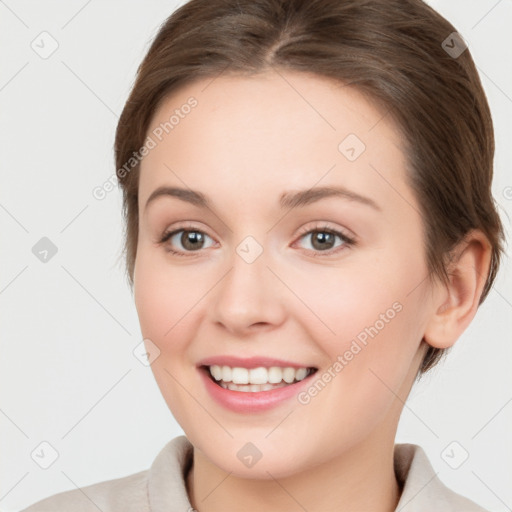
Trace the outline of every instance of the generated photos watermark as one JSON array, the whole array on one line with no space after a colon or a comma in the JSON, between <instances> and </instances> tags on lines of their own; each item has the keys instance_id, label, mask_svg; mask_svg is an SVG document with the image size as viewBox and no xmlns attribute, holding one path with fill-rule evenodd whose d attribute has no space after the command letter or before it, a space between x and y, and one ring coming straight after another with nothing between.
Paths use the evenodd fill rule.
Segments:
<instances>
[{"instance_id":1,"label":"generated photos watermark","mask_svg":"<svg viewBox=\"0 0 512 512\"><path fill-rule=\"evenodd\" d=\"M378 319L371 325L360 331L351 341L350 347L342 354L338 355L333 364L319 375L311 385L305 390L298 394L297 399L300 404L305 405L309 404L313 398L317 396L361 351L368 346L369 341L374 338L402 311L403 306L400 302L396 301L385 312L380 314Z\"/></svg>"},{"instance_id":2,"label":"generated photos watermark","mask_svg":"<svg viewBox=\"0 0 512 512\"><path fill-rule=\"evenodd\" d=\"M115 189L118 179L124 179L142 160L153 149L163 140L164 136L168 134L179 125L182 120L199 104L195 97L190 96L187 101L174 111L167 121L161 123L152 130L151 134L147 136L143 145L137 151L133 151L132 155L124 165L108 178L104 183L93 188L92 193L93 197L97 200L103 200L109 193Z\"/></svg>"}]
</instances>

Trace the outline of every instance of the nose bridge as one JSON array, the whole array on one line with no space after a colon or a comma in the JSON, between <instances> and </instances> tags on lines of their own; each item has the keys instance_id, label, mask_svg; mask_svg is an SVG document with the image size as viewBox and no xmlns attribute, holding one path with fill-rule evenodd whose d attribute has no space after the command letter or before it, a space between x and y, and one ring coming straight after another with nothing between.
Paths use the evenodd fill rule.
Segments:
<instances>
[{"instance_id":1,"label":"nose bridge","mask_svg":"<svg viewBox=\"0 0 512 512\"><path fill-rule=\"evenodd\" d=\"M244 300L244 297L250 297L254 302L262 295L268 293L267 287L269 271L267 267L269 260L269 248L264 246L264 242L262 235L258 236L261 242L257 240L255 236L251 235L246 235L234 248L234 253L230 259L231 269L229 273L226 277L226 282L224 287L227 294L234 294L234 300Z\"/></svg>"},{"instance_id":2,"label":"nose bridge","mask_svg":"<svg viewBox=\"0 0 512 512\"><path fill-rule=\"evenodd\" d=\"M278 323L283 312L280 295L277 291L278 284L276 278L267 266L271 266L270 250L267 246L263 235L247 235L234 248L234 252L230 260L230 269L219 284L212 310L215 321L223 323L227 328L240 330L246 328L256 323Z\"/></svg>"},{"instance_id":3,"label":"nose bridge","mask_svg":"<svg viewBox=\"0 0 512 512\"><path fill-rule=\"evenodd\" d=\"M264 244L268 241L261 234L257 237L262 241L260 242L252 235L247 235L237 246L235 250L240 259L248 265L251 265L258 260L267 260L268 246L264 248ZM262 256L265 252L265 256L263 259Z\"/></svg>"}]
</instances>

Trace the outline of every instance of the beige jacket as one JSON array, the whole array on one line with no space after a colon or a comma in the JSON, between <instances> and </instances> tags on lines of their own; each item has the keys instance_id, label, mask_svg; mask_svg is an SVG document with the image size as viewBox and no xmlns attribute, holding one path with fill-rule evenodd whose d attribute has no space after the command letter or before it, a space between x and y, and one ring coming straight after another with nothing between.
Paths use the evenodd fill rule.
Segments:
<instances>
[{"instance_id":1,"label":"beige jacket","mask_svg":"<svg viewBox=\"0 0 512 512\"><path fill-rule=\"evenodd\" d=\"M121 478L101 482L78 489L62 492L39 501L20 512L193 512L188 497L185 485L185 476L192 462L193 447L185 436L178 436L165 445L154 461L149 469ZM475 503L448 489L437 477L422 447L412 444L395 444L394 459L396 476L399 482L403 482L403 490L395 512L488 512ZM243 511L242 504L239 511Z\"/></svg>"}]
</instances>

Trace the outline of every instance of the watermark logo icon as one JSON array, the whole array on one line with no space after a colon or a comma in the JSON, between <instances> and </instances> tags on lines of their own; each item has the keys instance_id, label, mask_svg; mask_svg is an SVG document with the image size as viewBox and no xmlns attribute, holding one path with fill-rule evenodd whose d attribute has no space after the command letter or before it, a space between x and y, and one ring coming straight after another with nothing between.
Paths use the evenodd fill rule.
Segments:
<instances>
[{"instance_id":1,"label":"watermark logo icon","mask_svg":"<svg viewBox=\"0 0 512 512\"><path fill-rule=\"evenodd\" d=\"M243 464L249 468L252 468L262 457L262 453L252 442L247 442L237 453L237 457Z\"/></svg>"},{"instance_id":2,"label":"watermark logo icon","mask_svg":"<svg viewBox=\"0 0 512 512\"><path fill-rule=\"evenodd\" d=\"M55 448L47 441L42 441L31 453L31 458L43 469L47 469L56 461L59 456L59 454Z\"/></svg>"},{"instance_id":3,"label":"watermark logo icon","mask_svg":"<svg viewBox=\"0 0 512 512\"><path fill-rule=\"evenodd\" d=\"M59 45L56 39L50 34L46 31L43 31L32 41L30 45L33 51L41 58L45 60L49 58L58 49Z\"/></svg>"},{"instance_id":4,"label":"watermark logo icon","mask_svg":"<svg viewBox=\"0 0 512 512\"><path fill-rule=\"evenodd\" d=\"M468 47L466 42L461 35L457 32L452 32L442 43L442 47L451 57L455 59L459 57Z\"/></svg>"},{"instance_id":5,"label":"watermark logo icon","mask_svg":"<svg viewBox=\"0 0 512 512\"><path fill-rule=\"evenodd\" d=\"M54 255L58 252L58 248L50 239L46 237L42 237L32 248L32 252L42 263L46 263L52 259Z\"/></svg>"},{"instance_id":6,"label":"watermark logo icon","mask_svg":"<svg viewBox=\"0 0 512 512\"><path fill-rule=\"evenodd\" d=\"M342 154L351 162L355 161L366 150L366 146L360 138L355 134L351 133L338 145L338 149L340 152Z\"/></svg>"},{"instance_id":7,"label":"watermark logo icon","mask_svg":"<svg viewBox=\"0 0 512 512\"><path fill-rule=\"evenodd\" d=\"M460 443L456 441L452 441L441 453L441 458L445 461L447 465L453 469L457 469L463 465L469 457L469 453Z\"/></svg>"},{"instance_id":8,"label":"watermark logo icon","mask_svg":"<svg viewBox=\"0 0 512 512\"><path fill-rule=\"evenodd\" d=\"M146 338L137 345L133 350L133 354L137 360L145 366L150 366L160 355L160 350L156 344L150 340L151 339Z\"/></svg>"},{"instance_id":9,"label":"watermark logo icon","mask_svg":"<svg viewBox=\"0 0 512 512\"><path fill-rule=\"evenodd\" d=\"M262 246L257 242L255 238L251 236L247 236L237 247L236 250L237 254L248 264L252 263L262 254L263 250Z\"/></svg>"}]
</instances>

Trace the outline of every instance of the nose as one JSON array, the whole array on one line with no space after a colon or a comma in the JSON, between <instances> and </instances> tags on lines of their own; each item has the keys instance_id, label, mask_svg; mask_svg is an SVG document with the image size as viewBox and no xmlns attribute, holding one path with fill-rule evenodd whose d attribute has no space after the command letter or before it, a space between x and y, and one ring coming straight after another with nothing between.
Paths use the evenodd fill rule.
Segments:
<instances>
[{"instance_id":1,"label":"nose","mask_svg":"<svg viewBox=\"0 0 512 512\"><path fill-rule=\"evenodd\" d=\"M286 288L277 276L277 273L268 256L268 251L264 250L253 262L243 250L248 247L241 244L237 249L230 260L231 266L217 285L216 292L211 296L213 306L209 309L212 321L226 330L234 336L243 337L257 331L274 329L283 323L286 315L285 310Z\"/></svg>"}]
</instances>

